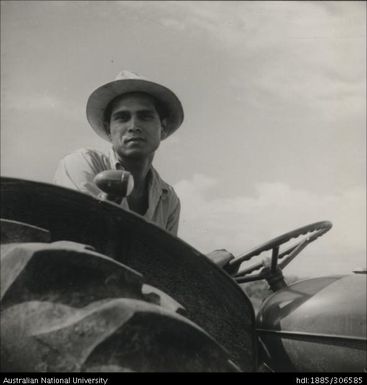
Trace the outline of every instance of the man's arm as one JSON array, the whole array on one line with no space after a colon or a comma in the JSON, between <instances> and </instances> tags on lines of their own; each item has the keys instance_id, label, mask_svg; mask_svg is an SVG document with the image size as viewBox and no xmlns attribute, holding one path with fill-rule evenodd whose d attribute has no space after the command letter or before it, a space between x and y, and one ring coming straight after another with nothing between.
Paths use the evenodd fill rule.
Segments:
<instances>
[{"instance_id":1,"label":"man's arm","mask_svg":"<svg viewBox=\"0 0 367 385\"><path fill-rule=\"evenodd\" d=\"M173 209L170 214L167 221L166 230L173 234L173 235L177 236L178 230L179 220L181 208L180 199L176 196L176 198L175 202L173 206Z\"/></svg>"}]
</instances>

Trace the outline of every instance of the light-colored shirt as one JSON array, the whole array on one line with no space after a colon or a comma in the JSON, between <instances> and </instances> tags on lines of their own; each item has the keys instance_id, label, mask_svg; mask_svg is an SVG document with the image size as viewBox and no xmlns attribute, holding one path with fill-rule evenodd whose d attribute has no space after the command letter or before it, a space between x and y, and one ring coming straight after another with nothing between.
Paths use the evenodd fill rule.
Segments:
<instances>
[{"instance_id":1,"label":"light-colored shirt","mask_svg":"<svg viewBox=\"0 0 367 385\"><path fill-rule=\"evenodd\" d=\"M112 148L107 155L97 150L83 149L79 149L63 158L59 163L54 178L54 183L69 188L83 192L97 197L102 192L93 181L94 177L100 172L106 170L114 170L122 168ZM155 169L151 167L151 175L148 187L149 188L148 199L148 208L143 217L152 222L165 229L171 233L177 235L180 211L180 201L172 186L163 181ZM126 198L121 201L121 208L129 210L129 206Z\"/></svg>"}]
</instances>

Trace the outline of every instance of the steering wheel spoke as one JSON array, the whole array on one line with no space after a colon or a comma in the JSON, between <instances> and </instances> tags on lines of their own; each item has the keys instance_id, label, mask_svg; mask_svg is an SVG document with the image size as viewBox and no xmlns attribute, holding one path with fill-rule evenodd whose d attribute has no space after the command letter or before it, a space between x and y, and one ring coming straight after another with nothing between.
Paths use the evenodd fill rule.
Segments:
<instances>
[{"instance_id":1,"label":"steering wheel spoke","mask_svg":"<svg viewBox=\"0 0 367 385\"><path fill-rule=\"evenodd\" d=\"M264 266L263 262L259 262L259 263L253 265L241 271L240 271L234 275L235 278L242 277L260 269Z\"/></svg>"},{"instance_id":2,"label":"steering wheel spoke","mask_svg":"<svg viewBox=\"0 0 367 385\"><path fill-rule=\"evenodd\" d=\"M306 238L306 239L302 241L293 248L292 252L291 252L280 262L278 266L282 269L285 267L299 254L310 242L308 238Z\"/></svg>"},{"instance_id":3,"label":"steering wheel spoke","mask_svg":"<svg viewBox=\"0 0 367 385\"><path fill-rule=\"evenodd\" d=\"M235 278L236 282L240 284L241 283L245 283L259 280L268 278L266 273L265 270L263 270L256 274L240 276Z\"/></svg>"}]
</instances>

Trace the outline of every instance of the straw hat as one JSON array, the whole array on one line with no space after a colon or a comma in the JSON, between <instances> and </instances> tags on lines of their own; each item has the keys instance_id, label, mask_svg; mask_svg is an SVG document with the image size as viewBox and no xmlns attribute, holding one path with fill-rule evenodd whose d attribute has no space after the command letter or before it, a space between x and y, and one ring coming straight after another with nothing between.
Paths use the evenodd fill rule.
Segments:
<instances>
[{"instance_id":1,"label":"straw hat","mask_svg":"<svg viewBox=\"0 0 367 385\"><path fill-rule=\"evenodd\" d=\"M176 95L169 89L164 86L149 80L135 73L124 70L118 74L115 80L104 85L98 88L89 96L87 104L86 111L88 121L97 134L106 140L110 140L105 130L104 121L104 112L110 102L118 96L128 93L137 92L143 92L150 95L159 101L165 108L168 113L167 120L167 136L171 135L183 123L184 113L181 103Z\"/></svg>"}]
</instances>

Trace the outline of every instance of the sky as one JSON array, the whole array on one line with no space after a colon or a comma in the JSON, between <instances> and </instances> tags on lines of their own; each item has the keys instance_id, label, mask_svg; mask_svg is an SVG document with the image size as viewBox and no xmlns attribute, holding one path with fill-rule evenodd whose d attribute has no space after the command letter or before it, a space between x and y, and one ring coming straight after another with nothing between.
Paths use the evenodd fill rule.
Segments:
<instances>
[{"instance_id":1,"label":"sky","mask_svg":"<svg viewBox=\"0 0 367 385\"><path fill-rule=\"evenodd\" d=\"M334 224L332 230L311 245L286 268L285 273L308 277L331 274L343 274L366 265L366 3L362 1L194 1L1 1L1 175L28 179L51 183L58 161L65 155L81 147L107 151L110 145L97 136L88 124L85 114L86 100L94 89L112 80L123 69L139 73L172 89L181 100L185 113L184 123L176 133L161 143L153 164L164 179L174 187L181 200L182 207L179 236L203 253L225 248L236 256L280 234L313 222L328 220Z\"/></svg>"}]
</instances>

